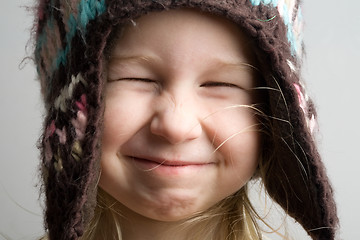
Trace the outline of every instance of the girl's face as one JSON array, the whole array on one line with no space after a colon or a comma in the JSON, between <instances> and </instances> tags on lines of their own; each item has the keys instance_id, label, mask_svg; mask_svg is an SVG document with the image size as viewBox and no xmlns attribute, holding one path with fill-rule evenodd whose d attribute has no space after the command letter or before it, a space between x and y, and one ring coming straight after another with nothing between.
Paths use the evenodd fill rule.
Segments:
<instances>
[{"instance_id":1,"label":"girl's face","mask_svg":"<svg viewBox=\"0 0 360 240\"><path fill-rule=\"evenodd\" d=\"M102 141L102 173L99 185L122 204L126 210L151 219L165 221L173 221L183 219L206 209L242 188L254 173L257 166L261 144L259 125L253 111L249 106L255 103L258 97L250 89L256 87L257 80L254 71L247 64L253 63L249 44L236 26L224 19L199 13L191 10L170 10L144 16L123 30L122 35L116 42L108 66L108 82L106 88L106 103L104 121L104 133Z\"/></svg>"}]
</instances>

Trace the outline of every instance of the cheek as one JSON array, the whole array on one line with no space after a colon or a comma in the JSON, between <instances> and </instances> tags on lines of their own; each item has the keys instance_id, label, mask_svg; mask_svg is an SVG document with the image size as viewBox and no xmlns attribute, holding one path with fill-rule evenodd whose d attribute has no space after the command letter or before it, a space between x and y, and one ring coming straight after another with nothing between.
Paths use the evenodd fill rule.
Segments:
<instances>
[{"instance_id":1,"label":"cheek","mask_svg":"<svg viewBox=\"0 0 360 240\"><path fill-rule=\"evenodd\" d=\"M222 168L227 169L222 173L225 173L223 179L224 179L222 189L227 189L228 193L233 193L241 189L254 175L256 171L259 162L260 152L260 141L257 141L257 136L243 136L239 137L235 137L234 139L230 140L219 149L224 159Z\"/></svg>"},{"instance_id":2,"label":"cheek","mask_svg":"<svg viewBox=\"0 0 360 240\"><path fill-rule=\"evenodd\" d=\"M221 151L224 158L225 158L224 163L226 167L245 180L251 177L254 173L258 165L261 154L261 139L258 134L252 133L245 133L240 136L235 137L223 144L219 151Z\"/></svg>"},{"instance_id":3,"label":"cheek","mask_svg":"<svg viewBox=\"0 0 360 240\"><path fill-rule=\"evenodd\" d=\"M259 145L261 141L260 124L256 118L254 111L250 108L246 106L241 106L239 107L227 107L220 110L213 111L214 113L204 120L204 127L211 136L213 140L215 147L224 146L231 146L228 150L235 153L239 149L245 152L253 152L259 149Z\"/></svg>"},{"instance_id":4,"label":"cheek","mask_svg":"<svg viewBox=\"0 0 360 240\"><path fill-rule=\"evenodd\" d=\"M129 113L124 109L117 108L111 105L107 105L105 110L104 117L104 127L102 139L102 150L103 154L106 154L108 150L118 147L123 144L126 140L127 132L126 123L129 122Z\"/></svg>"},{"instance_id":5,"label":"cheek","mask_svg":"<svg viewBox=\"0 0 360 240\"><path fill-rule=\"evenodd\" d=\"M257 168L262 149L262 136L260 132L259 123L254 115L253 111L247 108L240 109L223 110L221 114L217 114L208 120L209 125L208 129L211 130L211 134L216 150L223 160L220 162L228 175L223 177L228 180L226 182L237 190L243 186L253 175Z\"/></svg>"},{"instance_id":6,"label":"cheek","mask_svg":"<svg viewBox=\"0 0 360 240\"><path fill-rule=\"evenodd\" d=\"M103 136L102 140L103 150L114 147L118 148L123 144L135 133L144 126L150 115L149 110L149 105L145 99L141 99L135 98L131 96L123 96L109 96L106 101L104 117L104 127Z\"/></svg>"},{"instance_id":7,"label":"cheek","mask_svg":"<svg viewBox=\"0 0 360 240\"><path fill-rule=\"evenodd\" d=\"M104 125L101 148L101 166L102 170L99 185L101 187L111 195L114 195L120 189L127 189L126 180L126 176L129 175L123 162L119 160L118 154L121 148L142 125L143 125L140 119L142 119L143 113L139 108L141 106L136 106L134 101L129 101L125 98L116 97L110 96L106 99L104 117ZM134 108L139 109L139 111L134 111Z\"/></svg>"}]
</instances>

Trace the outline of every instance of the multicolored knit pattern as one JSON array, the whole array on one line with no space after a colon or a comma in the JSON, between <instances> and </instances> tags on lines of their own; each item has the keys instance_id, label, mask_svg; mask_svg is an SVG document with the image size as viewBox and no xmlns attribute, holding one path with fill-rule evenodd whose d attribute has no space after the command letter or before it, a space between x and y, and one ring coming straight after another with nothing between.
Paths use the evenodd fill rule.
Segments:
<instances>
[{"instance_id":1,"label":"multicolored knit pattern","mask_svg":"<svg viewBox=\"0 0 360 240\"><path fill-rule=\"evenodd\" d=\"M76 239L83 234L84 225L91 217L95 202L94 196L95 186L98 176L98 161L94 161L95 158L99 159L99 151L93 151L98 148L99 129L97 131L100 119L97 115L101 106L99 100L93 97L99 94L99 64L94 64L90 61L99 61L100 57L94 57L98 52L89 53L86 49L87 39L87 29L89 22L98 17L106 11L105 0L58 1L54 0L39 1L38 14L38 19L35 54L40 81L47 111L45 130L42 139L42 149L43 155L42 172L45 184L47 203L46 223L51 239ZM67 233L58 234L62 229L67 229ZM90 78L95 81L88 82ZM89 112L94 114L89 117ZM97 47L101 51L101 46ZM91 197L87 197L89 193Z\"/></svg>"},{"instance_id":2,"label":"multicolored knit pattern","mask_svg":"<svg viewBox=\"0 0 360 240\"><path fill-rule=\"evenodd\" d=\"M89 22L106 11L105 0L97 1L99 0L61 1L57 4L52 0L49 5L46 0L44 0L39 5L38 17L39 21L42 25L42 32L38 32L35 56L37 59L41 59L43 65L38 68L39 74L42 83L51 86L52 74L61 66L65 66L67 63L67 59L71 49L72 41L77 32L81 33L85 41L86 35L86 27ZM56 20L60 17L61 19L61 24ZM45 6L46 6L48 12L43 11ZM47 79L43 79L46 75Z\"/></svg>"},{"instance_id":3,"label":"multicolored knit pattern","mask_svg":"<svg viewBox=\"0 0 360 240\"><path fill-rule=\"evenodd\" d=\"M313 141L311 132L315 119L315 113L310 100L307 96L299 77L303 46L301 9L297 0L102 0L38 0L36 28L36 41L34 55L46 109L43 135L41 139L42 161L42 173L46 198L46 212L45 223L48 230L50 239L73 240L81 237L87 224L92 216L96 199L96 186L99 176L100 144L104 106L103 99L103 88L106 83L104 72L104 50L116 28L149 12L188 7L223 16L239 25L258 47L257 55L269 89L275 89L269 92L269 105L274 127L279 133L273 141L283 143L273 148L277 158L273 165L273 169L282 169L285 175L278 179L266 179L273 184L266 187L269 193L289 214L297 220L314 239L333 239L337 222L336 211L331 189ZM288 183L283 184L283 179L291 179ZM282 123L275 119L285 119Z\"/></svg>"}]
</instances>

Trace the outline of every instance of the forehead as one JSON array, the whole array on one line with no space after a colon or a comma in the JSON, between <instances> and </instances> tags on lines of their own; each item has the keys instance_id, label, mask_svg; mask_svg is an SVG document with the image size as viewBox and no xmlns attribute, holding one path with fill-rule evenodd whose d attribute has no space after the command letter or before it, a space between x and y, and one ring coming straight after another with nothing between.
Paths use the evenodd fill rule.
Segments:
<instances>
[{"instance_id":1,"label":"forehead","mask_svg":"<svg viewBox=\"0 0 360 240\"><path fill-rule=\"evenodd\" d=\"M247 62L254 63L254 57L252 51L252 44L237 25L222 17L212 15L191 9L179 9L150 13L132 21L127 25L119 27L116 39L113 43L113 48L112 55L140 55L137 51L146 51L150 47L158 53L162 53L166 54L172 51L176 56L189 57L189 53L193 54L202 54L209 57L215 54L218 58L226 54L228 58L241 59ZM193 50L191 52L187 51L189 49Z\"/></svg>"}]
</instances>

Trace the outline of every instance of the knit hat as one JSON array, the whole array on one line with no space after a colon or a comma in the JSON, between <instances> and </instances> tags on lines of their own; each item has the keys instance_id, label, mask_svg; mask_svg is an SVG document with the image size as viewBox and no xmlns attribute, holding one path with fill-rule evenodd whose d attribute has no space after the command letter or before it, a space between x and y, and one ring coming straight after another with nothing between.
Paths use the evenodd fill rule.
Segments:
<instances>
[{"instance_id":1,"label":"knit hat","mask_svg":"<svg viewBox=\"0 0 360 240\"><path fill-rule=\"evenodd\" d=\"M271 137L274 144L268 147L274 156L267 168L264 183L268 193L287 213L300 223L313 239L334 239L338 221L332 189L314 142L313 132L316 115L312 102L306 94L303 85L300 81L300 67L303 55L302 26L302 14L299 0L58 0L38 0L34 55L45 104L46 113L43 132L40 143L42 161L41 166L46 202L45 220L50 239L73 240L81 237L94 212L100 168L101 153L100 148L103 125L104 100L103 91L106 83L104 50L117 27L150 12L179 8L193 8L224 17L238 25L257 47L256 55L268 89L270 123L275 133Z\"/></svg>"}]
</instances>

